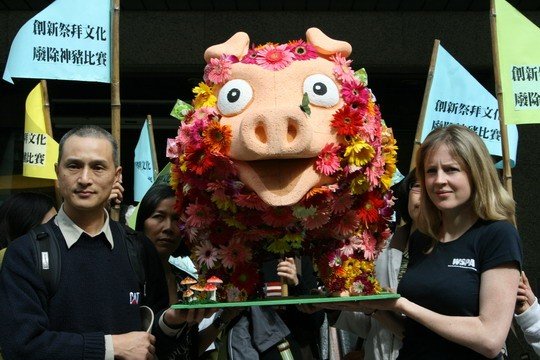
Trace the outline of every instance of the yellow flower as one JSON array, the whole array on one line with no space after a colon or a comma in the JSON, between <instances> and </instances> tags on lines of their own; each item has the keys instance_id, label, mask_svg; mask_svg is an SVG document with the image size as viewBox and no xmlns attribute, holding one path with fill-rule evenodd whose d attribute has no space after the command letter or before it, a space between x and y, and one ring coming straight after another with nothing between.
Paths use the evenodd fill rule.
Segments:
<instances>
[{"instance_id":1,"label":"yellow flower","mask_svg":"<svg viewBox=\"0 0 540 360\"><path fill-rule=\"evenodd\" d=\"M375 151L371 145L360 139L354 138L352 142L346 149L344 155L347 159L350 165L362 166L368 163L375 155Z\"/></svg>"},{"instance_id":2,"label":"yellow flower","mask_svg":"<svg viewBox=\"0 0 540 360\"><path fill-rule=\"evenodd\" d=\"M361 174L361 175L355 177L351 182L350 186L351 192L353 195L357 195L362 194L367 191L370 185L370 184L365 176L366 175Z\"/></svg>"},{"instance_id":3,"label":"yellow flower","mask_svg":"<svg viewBox=\"0 0 540 360\"><path fill-rule=\"evenodd\" d=\"M222 219L225 223L231 227L234 227L241 230L245 230L246 228L246 226L241 223L236 219L233 217L226 217Z\"/></svg>"},{"instance_id":4,"label":"yellow flower","mask_svg":"<svg viewBox=\"0 0 540 360\"><path fill-rule=\"evenodd\" d=\"M297 233L288 233L282 238L290 244L291 248L297 249L301 249L302 247L303 236L301 234Z\"/></svg>"},{"instance_id":5,"label":"yellow flower","mask_svg":"<svg viewBox=\"0 0 540 360\"><path fill-rule=\"evenodd\" d=\"M383 187L383 189L387 190L390 188L392 181L393 176L395 171L396 171L396 164L394 163L386 163L385 170L384 174L381 176L381 180L380 180Z\"/></svg>"},{"instance_id":6,"label":"yellow flower","mask_svg":"<svg viewBox=\"0 0 540 360\"><path fill-rule=\"evenodd\" d=\"M368 261L360 261L358 267L359 265L359 267L363 273L372 273L374 270L374 262Z\"/></svg>"},{"instance_id":7,"label":"yellow flower","mask_svg":"<svg viewBox=\"0 0 540 360\"><path fill-rule=\"evenodd\" d=\"M196 96L193 101L194 109L198 109L202 107L212 107L216 105L217 99L213 92L213 88L211 88L203 82L200 82L197 87L193 88L193 92Z\"/></svg>"},{"instance_id":8,"label":"yellow flower","mask_svg":"<svg viewBox=\"0 0 540 360\"><path fill-rule=\"evenodd\" d=\"M236 205L233 200L227 197L228 198L221 197L214 194L211 197L211 199L216 205L218 209L226 211L229 210L233 213L237 213L237 209Z\"/></svg>"}]
</instances>

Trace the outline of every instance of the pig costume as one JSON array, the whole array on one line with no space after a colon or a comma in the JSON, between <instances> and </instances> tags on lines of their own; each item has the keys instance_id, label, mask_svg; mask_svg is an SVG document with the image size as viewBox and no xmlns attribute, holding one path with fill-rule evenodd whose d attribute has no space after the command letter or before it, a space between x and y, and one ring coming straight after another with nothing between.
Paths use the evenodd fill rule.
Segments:
<instances>
[{"instance_id":1,"label":"pig costume","mask_svg":"<svg viewBox=\"0 0 540 360\"><path fill-rule=\"evenodd\" d=\"M171 182L176 191L177 203L193 258L203 279L216 274L225 281L218 298L223 301L234 301L259 297L262 286L259 270L261 262L270 257L310 255L316 263L325 286L329 293L361 295L378 293L381 289L374 275L374 261L390 235L388 227L393 205L390 185L395 168L397 146L391 131L383 122L374 96L367 86L367 76L362 69L354 73L347 58L353 50L347 42L331 39L318 29L312 28L306 32L306 41L298 40L283 44L270 43L250 48L248 34L238 32L224 43L208 48L204 55L207 65L204 72L204 81L192 90L196 95L191 104L179 103L173 112L181 121L177 137L169 140L167 152L173 163Z\"/></svg>"}]
</instances>

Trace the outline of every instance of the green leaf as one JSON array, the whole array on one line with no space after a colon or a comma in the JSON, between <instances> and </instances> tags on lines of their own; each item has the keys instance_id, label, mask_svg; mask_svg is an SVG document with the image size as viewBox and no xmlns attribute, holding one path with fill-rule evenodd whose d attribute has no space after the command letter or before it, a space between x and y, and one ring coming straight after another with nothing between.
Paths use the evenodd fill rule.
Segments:
<instances>
[{"instance_id":1,"label":"green leaf","mask_svg":"<svg viewBox=\"0 0 540 360\"><path fill-rule=\"evenodd\" d=\"M364 68L358 69L360 70L355 71L354 76L357 80L358 79L363 86L367 86L368 84L368 78L366 70Z\"/></svg>"},{"instance_id":2,"label":"green leaf","mask_svg":"<svg viewBox=\"0 0 540 360\"><path fill-rule=\"evenodd\" d=\"M177 100L170 114L172 116L176 118L181 121L183 121L188 112L193 109L193 106L181 100Z\"/></svg>"},{"instance_id":3,"label":"green leaf","mask_svg":"<svg viewBox=\"0 0 540 360\"><path fill-rule=\"evenodd\" d=\"M307 93L304 93L303 96L302 100L302 104L300 106L301 110L309 116L310 116L311 112L309 105L309 98Z\"/></svg>"}]
</instances>

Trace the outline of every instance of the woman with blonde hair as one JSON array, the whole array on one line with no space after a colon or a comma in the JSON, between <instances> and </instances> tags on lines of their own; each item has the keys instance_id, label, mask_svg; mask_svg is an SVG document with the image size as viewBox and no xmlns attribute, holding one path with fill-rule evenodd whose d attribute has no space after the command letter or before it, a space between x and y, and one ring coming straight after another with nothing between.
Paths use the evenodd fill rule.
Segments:
<instances>
[{"instance_id":1,"label":"woman with blonde hair","mask_svg":"<svg viewBox=\"0 0 540 360\"><path fill-rule=\"evenodd\" d=\"M482 140L472 131L464 127L452 125L446 128L439 128L430 133L420 148L416 160L417 175L421 188L421 202L418 223L419 230L411 234L409 252L410 258L407 270L398 287L399 299L383 301L365 301L363 305L377 309L391 310L405 315L403 344L398 359L471 359L502 358L501 350L509 330L513 314L522 261L520 239L516 229L512 224L515 208L514 202L499 182L492 160Z\"/></svg>"}]
</instances>

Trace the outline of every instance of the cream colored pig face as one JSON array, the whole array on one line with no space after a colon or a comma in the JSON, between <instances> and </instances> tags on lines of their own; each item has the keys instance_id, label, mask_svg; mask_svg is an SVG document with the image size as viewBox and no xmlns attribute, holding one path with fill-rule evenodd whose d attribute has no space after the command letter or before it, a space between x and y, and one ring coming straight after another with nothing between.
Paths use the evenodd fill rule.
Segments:
<instances>
[{"instance_id":1,"label":"cream colored pig face","mask_svg":"<svg viewBox=\"0 0 540 360\"><path fill-rule=\"evenodd\" d=\"M331 128L332 114L343 105L340 93L340 85L336 82L332 71L333 63L323 58L294 62L283 70L277 71L268 70L257 65L237 63L232 66L232 79L217 89L217 107L221 115L221 123L230 127L232 131L232 138L229 156L237 166L239 178L259 195L264 201L273 206L295 204L312 188L332 181L321 174L315 171L314 163L318 155L326 144L339 142L336 131ZM301 105L305 93L309 98L310 115L303 111Z\"/></svg>"}]
</instances>

